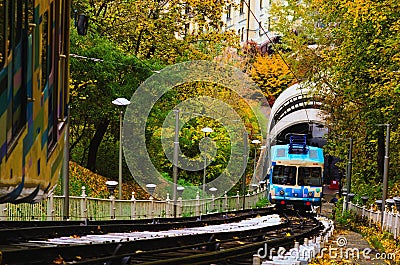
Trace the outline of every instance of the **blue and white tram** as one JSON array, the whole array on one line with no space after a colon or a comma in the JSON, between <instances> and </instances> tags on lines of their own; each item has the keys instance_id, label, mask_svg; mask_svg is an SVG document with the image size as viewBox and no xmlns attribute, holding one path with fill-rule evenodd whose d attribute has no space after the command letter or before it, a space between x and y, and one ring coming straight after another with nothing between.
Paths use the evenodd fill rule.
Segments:
<instances>
[{"instance_id":1,"label":"blue and white tram","mask_svg":"<svg viewBox=\"0 0 400 265\"><path fill-rule=\"evenodd\" d=\"M284 206L305 207L309 208L321 205L321 200L323 193L323 179L324 157L322 149L317 147L308 146L306 140L306 135L291 135L289 144L283 145L275 145L270 148L270 166L268 172L268 193L269 201L279 206Z\"/></svg>"}]
</instances>

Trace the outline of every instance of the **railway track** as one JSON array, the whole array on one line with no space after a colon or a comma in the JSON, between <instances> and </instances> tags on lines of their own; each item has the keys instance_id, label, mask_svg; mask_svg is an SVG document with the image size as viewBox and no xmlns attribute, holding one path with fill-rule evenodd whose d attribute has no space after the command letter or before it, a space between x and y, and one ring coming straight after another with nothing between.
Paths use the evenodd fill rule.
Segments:
<instances>
[{"instance_id":1,"label":"railway track","mask_svg":"<svg viewBox=\"0 0 400 265\"><path fill-rule=\"evenodd\" d=\"M241 213L237 215L232 213L229 219L226 215L221 218L213 218L194 221L180 222L161 222L157 224L133 224L131 229L127 229L127 224L114 225L109 223L110 227L123 225L126 230L108 228L108 230L117 230L117 232L104 231L98 229L96 233L91 232L86 234L80 231L81 235L74 234L52 238L35 237L28 240L15 241L9 244L1 246L1 264L146 264L210 264L210 260L214 264L249 264L249 258L267 243L270 247L289 246L296 241L301 241L304 237L309 237L321 230L321 224L311 216L301 217L292 212L288 215L279 217L270 210L261 210L256 212Z\"/></svg>"},{"instance_id":2,"label":"railway track","mask_svg":"<svg viewBox=\"0 0 400 265\"><path fill-rule=\"evenodd\" d=\"M22 242L34 239L39 239L64 236L81 236L91 234L101 234L131 231L157 231L184 228L185 227L207 226L217 224L239 221L246 218L250 218L259 215L271 214L277 212L272 208L264 208L260 209L242 210L238 211L212 214L199 217L171 218L160 218L132 220L84 221L0 221L0 245L5 245Z\"/></svg>"}]
</instances>

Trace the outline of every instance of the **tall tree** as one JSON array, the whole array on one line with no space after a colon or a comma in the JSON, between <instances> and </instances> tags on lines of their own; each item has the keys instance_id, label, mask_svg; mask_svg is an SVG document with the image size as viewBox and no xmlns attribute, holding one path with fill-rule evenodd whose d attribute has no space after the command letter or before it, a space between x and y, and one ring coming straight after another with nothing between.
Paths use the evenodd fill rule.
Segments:
<instances>
[{"instance_id":1,"label":"tall tree","mask_svg":"<svg viewBox=\"0 0 400 265\"><path fill-rule=\"evenodd\" d=\"M327 121L330 131L327 148L332 154L345 158L347 151L347 143L345 139L351 137L355 140L353 153L354 161L355 183L366 186L371 182L380 182L381 178L377 171L377 140L382 128L376 124L388 123L392 124L391 145L390 175L394 178L399 176L399 122L398 118L400 107L400 66L399 62L400 54L400 7L395 0L374 1L370 0L357 1L333 0L324 1L318 0L308 0L304 1L287 1L287 5L282 2L276 10L275 28L282 33L284 43L292 49L292 54L288 59L299 77L309 79L318 84L317 92L325 107L330 114Z\"/></svg>"},{"instance_id":2,"label":"tall tree","mask_svg":"<svg viewBox=\"0 0 400 265\"><path fill-rule=\"evenodd\" d=\"M118 125L118 111L110 102L117 97L123 97L130 98L139 84L152 74L152 70L160 69L164 65L192 59L212 59L218 55L227 47L238 47L238 39L233 32L221 31L222 25L220 18L227 1L200 1L196 0L182 1L173 0L169 1L123 1L85 0L74 3L74 8L80 13L85 13L89 18L89 28L87 36L79 36L73 31L71 42L71 52L80 56L71 59L72 95L71 99L72 105L71 117L72 123L72 153L73 159L93 170L97 171L97 164L101 165L100 173L118 172L114 168L116 163L110 158L110 154L117 154L116 149L119 130ZM97 163L100 155L101 162Z\"/></svg>"},{"instance_id":3,"label":"tall tree","mask_svg":"<svg viewBox=\"0 0 400 265\"><path fill-rule=\"evenodd\" d=\"M81 12L86 12L91 18L92 30L96 31L102 36L116 43L125 50L133 53L139 57L161 59L169 64L188 59L211 59L218 55L223 47L232 46L238 47L238 39L232 31L222 31L221 17L226 6L229 1L225 0L214 1L210 0L203 1L195 0L167 0L163 1L159 0L119 1L92 0L80 2L79 8Z\"/></svg>"},{"instance_id":4,"label":"tall tree","mask_svg":"<svg viewBox=\"0 0 400 265\"><path fill-rule=\"evenodd\" d=\"M254 62L250 71L252 78L258 85L261 89L268 100L270 105L273 105L276 99L282 91L288 87L293 83L295 79L288 66L285 61L281 58L279 54L267 55L262 56L257 56L255 62Z\"/></svg>"},{"instance_id":5,"label":"tall tree","mask_svg":"<svg viewBox=\"0 0 400 265\"><path fill-rule=\"evenodd\" d=\"M71 54L79 54L79 56L72 55L71 62L71 152L73 160L77 161L94 171L96 168L96 162L99 148L103 139L109 128L110 123L117 124L118 118L118 111L110 101L118 97L130 97L140 82L149 76L149 71L133 56L126 54L116 46L110 42L93 34L89 41L86 37L78 36L74 31L71 35L71 41L75 44L71 46ZM116 137L110 138L111 142L115 143L118 138L118 127L114 125L112 129Z\"/></svg>"}]
</instances>

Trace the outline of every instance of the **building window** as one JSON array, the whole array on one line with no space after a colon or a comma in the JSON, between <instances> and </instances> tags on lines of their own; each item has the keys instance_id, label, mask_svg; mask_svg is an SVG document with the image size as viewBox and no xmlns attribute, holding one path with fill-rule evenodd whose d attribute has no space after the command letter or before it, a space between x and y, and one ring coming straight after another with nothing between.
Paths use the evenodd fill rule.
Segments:
<instances>
[{"instance_id":1,"label":"building window","mask_svg":"<svg viewBox=\"0 0 400 265\"><path fill-rule=\"evenodd\" d=\"M268 17L267 30L268 31L270 31L271 19L271 17Z\"/></svg>"},{"instance_id":2,"label":"building window","mask_svg":"<svg viewBox=\"0 0 400 265\"><path fill-rule=\"evenodd\" d=\"M260 0L260 9L264 8L263 7L263 0Z\"/></svg>"},{"instance_id":3,"label":"building window","mask_svg":"<svg viewBox=\"0 0 400 265\"><path fill-rule=\"evenodd\" d=\"M244 12L244 0L242 0L240 1L239 10L240 14L243 14Z\"/></svg>"},{"instance_id":4,"label":"building window","mask_svg":"<svg viewBox=\"0 0 400 265\"><path fill-rule=\"evenodd\" d=\"M240 34L241 37L240 38L242 43L244 40L244 27L242 27L241 32L241 36Z\"/></svg>"},{"instance_id":5,"label":"building window","mask_svg":"<svg viewBox=\"0 0 400 265\"><path fill-rule=\"evenodd\" d=\"M190 6L186 4L185 9L185 13L186 15L189 14L190 10Z\"/></svg>"},{"instance_id":6,"label":"building window","mask_svg":"<svg viewBox=\"0 0 400 265\"><path fill-rule=\"evenodd\" d=\"M186 37L189 33L190 26L189 23L186 23L184 27L184 34Z\"/></svg>"},{"instance_id":7,"label":"building window","mask_svg":"<svg viewBox=\"0 0 400 265\"><path fill-rule=\"evenodd\" d=\"M227 7L226 18L227 22L229 20L231 20L231 10L232 6L230 3Z\"/></svg>"}]
</instances>

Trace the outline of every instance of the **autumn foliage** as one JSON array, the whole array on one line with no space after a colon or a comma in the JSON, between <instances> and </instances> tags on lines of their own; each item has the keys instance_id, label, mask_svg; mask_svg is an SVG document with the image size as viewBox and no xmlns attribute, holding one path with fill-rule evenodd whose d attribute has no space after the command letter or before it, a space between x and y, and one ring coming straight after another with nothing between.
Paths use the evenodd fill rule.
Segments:
<instances>
[{"instance_id":1,"label":"autumn foliage","mask_svg":"<svg viewBox=\"0 0 400 265\"><path fill-rule=\"evenodd\" d=\"M390 132L389 195L398 195L400 176L400 133L399 129L400 99L400 6L396 0L375 1L371 0L356 1L338 0L307 0L305 1L277 1L274 5L274 29L282 34L282 42L291 51L286 58L299 79L314 82L316 86L315 94L329 115L326 122L329 129L328 143L325 147L325 152L342 159L341 167L345 169L349 145L349 138L353 138L352 190L357 190L360 195L368 195L375 198L382 196L382 186L385 128L377 124L391 124Z\"/></svg>"},{"instance_id":2,"label":"autumn foliage","mask_svg":"<svg viewBox=\"0 0 400 265\"><path fill-rule=\"evenodd\" d=\"M268 100L270 105L274 105L273 104L280 93L292 84L294 80L294 76L290 71L289 66L285 62L280 55L274 54L270 56L266 54L267 55L258 55L250 71L250 75L260 88Z\"/></svg>"},{"instance_id":3,"label":"autumn foliage","mask_svg":"<svg viewBox=\"0 0 400 265\"><path fill-rule=\"evenodd\" d=\"M110 179L95 173L85 168L74 162L69 162L70 196L81 196L82 192L82 186L84 186L86 195L90 197L99 198L109 198L109 190L108 192L105 182ZM127 199L131 199L132 192L135 192L135 198L140 199L148 198L148 194L138 185L132 181L127 182L122 184L122 198L126 200ZM56 189L56 195L61 195L61 182ZM119 192L116 190L115 195Z\"/></svg>"}]
</instances>

